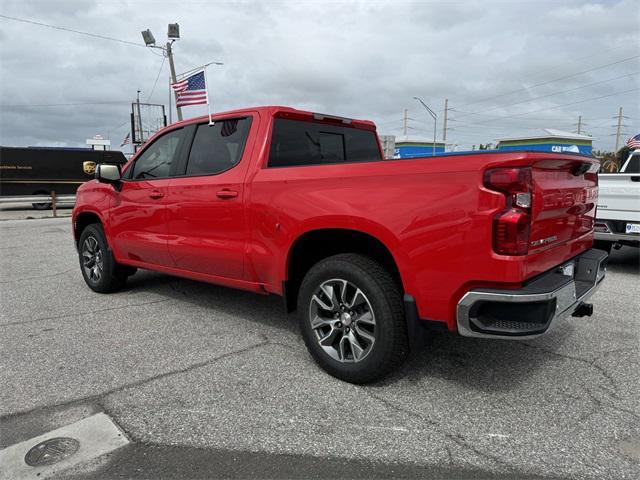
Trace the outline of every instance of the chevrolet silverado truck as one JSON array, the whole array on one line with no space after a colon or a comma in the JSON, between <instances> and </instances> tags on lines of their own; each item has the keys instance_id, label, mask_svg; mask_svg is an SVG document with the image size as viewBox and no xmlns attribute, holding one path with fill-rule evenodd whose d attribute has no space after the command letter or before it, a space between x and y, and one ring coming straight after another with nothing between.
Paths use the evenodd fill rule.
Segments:
<instances>
[{"instance_id":1,"label":"chevrolet silverado truck","mask_svg":"<svg viewBox=\"0 0 640 480\"><path fill-rule=\"evenodd\" d=\"M450 332L469 337L504 339L527 339L541 335L564 317L591 315L592 305L586 302L604 278L607 253L592 248L598 185L598 160L573 154L530 152L497 152L392 160L384 159L374 123L281 107L260 107L217 113L211 126L207 116L177 123L157 132L125 166L98 165L95 180L82 185L78 191L72 226L82 274L88 287L100 293L115 292L140 268L255 292L282 295L287 311L297 310L302 336L313 359L329 373L348 382L367 383L390 373L428 331Z\"/></svg>"},{"instance_id":2,"label":"chevrolet silverado truck","mask_svg":"<svg viewBox=\"0 0 640 480\"><path fill-rule=\"evenodd\" d=\"M619 173L599 174L599 194L595 228L595 247L610 252L612 247L619 248L623 245L635 247L640 247L640 150L635 150L630 153Z\"/></svg>"}]
</instances>

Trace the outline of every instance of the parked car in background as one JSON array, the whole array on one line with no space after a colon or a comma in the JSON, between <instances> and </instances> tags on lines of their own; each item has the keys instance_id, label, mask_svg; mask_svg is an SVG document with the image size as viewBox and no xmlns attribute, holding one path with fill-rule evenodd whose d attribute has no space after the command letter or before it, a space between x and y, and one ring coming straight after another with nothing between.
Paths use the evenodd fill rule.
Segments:
<instances>
[{"instance_id":1,"label":"parked car in background","mask_svg":"<svg viewBox=\"0 0 640 480\"><path fill-rule=\"evenodd\" d=\"M154 136L123 169L112 165L98 165L96 179L79 187L73 217L73 231L83 278L92 290L106 293L119 289L138 267L260 293L281 295L288 310L298 310L301 331L310 354L323 369L337 377L355 383L371 382L396 368L424 331L433 330L481 338L524 339L544 334L552 323L571 315L590 315L593 307L585 302L604 279L606 253L592 248L599 165L595 159L574 154L533 152L494 152L394 160L384 160L374 123L281 107L260 107L216 114L213 127L206 116L171 125Z\"/></svg>"},{"instance_id":2,"label":"parked car in background","mask_svg":"<svg viewBox=\"0 0 640 480\"><path fill-rule=\"evenodd\" d=\"M599 173L599 190L598 205L595 228L595 247L610 252L612 247L619 248L623 245L640 247L640 150L633 150L618 173Z\"/></svg>"},{"instance_id":3,"label":"parked car in background","mask_svg":"<svg viewBox=\"0 0 640 480\"><path fill-rule=\"evenodd\" d=\"M81 148L31 147L24 148L10 147L0 147L0 196L31 196L38 195L49 196L53 190L58 195L73 195L81 184L94 178L95 167L99 163L105 163L123 165L127 162L121 151L104 151ZM51 207L48 199L32 204L35 209L45 209Z\"/></svg>"}]
</instances>

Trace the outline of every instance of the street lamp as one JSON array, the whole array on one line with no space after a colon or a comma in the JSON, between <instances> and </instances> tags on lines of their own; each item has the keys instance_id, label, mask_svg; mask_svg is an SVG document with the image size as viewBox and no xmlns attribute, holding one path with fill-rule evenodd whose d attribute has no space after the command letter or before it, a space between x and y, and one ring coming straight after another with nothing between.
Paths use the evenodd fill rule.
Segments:
<instances>
[{"instance_id":1,"label":"street lamp","mask_svg":"<svg viewBox=\"0 0 640 480\"><path fill-rule=\"evenodd\" d=\"M414 95L413 99L414 99L421 103L422 105L427 111L433 119L434 121L433 143L432 150L432 155L435 156L436 139L437 121L437 114L429 107L418 97Z\"/></svg>"},{"instance_id":2,"label":"street lamp","mask_svg":"<svg viewBox=\"0 0 640 480\"><path fill-rule=\"evenodd\" d=\"M178 23L168 24L168 30L167 37L170 39L177 40L180 38L179 31L179 25Z\"/></svg>"},{"instance_id":3,"label":"street lamp","mask_svg":"<svg viewBox=\"0 0 640 480\"><path fill-rule=\"evenodd\" d=\"M152 33L149 29L146 30L141 32L146 46L155 46L156 41L155 38Z\"/></svg>"},{"instance_id":4,"label":"street lamp","mask_svg":"<svg viewBox=\"0 0 640 480\"><path fill-rule=\"evenodd\" d=\"M179 31L179 27L178 23L168 24L168 29L167 34L168 38L166 46L159 46L155 45L156 41L155 38L150 29L145 30L141 32L145 45L150 48L154 48L162 50L164 56L169 60L172 82L176 84L176 75L172 52L172 44L180 38ZM177 115L180 122L183 118L181 108L176 106ZM177 92L174 93L177 105L178 96Z\"/></svg>"}]
</instances>

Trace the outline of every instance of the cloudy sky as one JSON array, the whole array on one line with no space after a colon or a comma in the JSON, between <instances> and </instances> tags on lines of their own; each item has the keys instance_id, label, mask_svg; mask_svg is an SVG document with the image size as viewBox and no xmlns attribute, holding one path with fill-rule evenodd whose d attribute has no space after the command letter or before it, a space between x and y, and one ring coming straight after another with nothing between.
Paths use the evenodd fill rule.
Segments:
<instances>
[{"instance_id":1,"label":"cloudy sky","mask_svg":"<svg viewBox=\"0 0 640 480\"><path fill-rule=\"evenodd\" d=\"M551 128L573 131L581 114L584 132L593 135L595 148L613 149L617 108L624 108L624 139L640 130L640 4L639 0L563 1L478 0L458 1L209 1L199 0L153 1L83 0L1 0L0 15L113 37L136 45L81 35L0 17L0 145L46 145L83 146L85 139L100 133L117 146L128 131L131 102L139 88L142 101L168 104L168 65L159 52L145 48L139 31L150 27L159 43L166 40L166 24L178 21L182 34L174 49L178 73L217 59L225 65L208 69L214 111L254 105L276 104L377 121L379 133L402 135L403 109L408 109L408 134L415 137L432 136L433 123L413 97L418 95L442 117L445 97L451 109L447 141L461 149L507 136L527 136ZM205 106L185 107L185 117L206 114ZM438 122L438 138L442 137L442 122Z\"/></svg>"}]
</instances>

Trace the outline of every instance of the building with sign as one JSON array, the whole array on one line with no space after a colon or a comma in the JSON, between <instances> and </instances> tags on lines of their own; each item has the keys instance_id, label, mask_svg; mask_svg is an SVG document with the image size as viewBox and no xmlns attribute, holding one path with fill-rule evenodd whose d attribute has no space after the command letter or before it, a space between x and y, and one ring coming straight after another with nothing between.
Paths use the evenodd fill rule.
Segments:
<instances>
[{"instance_id":1,"label":"building with sign","mask_svg":"<svg viewBox=\"0 0 640 480\"><path fill-rule=\"evenodd\" d=\"M435 144L435 155L442 154L445 152L445 143L436 141L434 144L433 139L410 137L401 137L395 140L395 151L394 158L408 158L428 156L432 156L434 153L434 146Z\"/></svg>"},{"instance_id":2,"label":"building with sign","mask_svg":"<svg viewBox=\"0 0 640 480\"><path fill-rule=\"evenodd\" d=\"M92 138L86 140L86 144L89 145L92 150L109 150L111 145L110 140L104 138L100 135L96 135Z\"/></svg>"},{"instance_id":3,"label":"building with sign","mask_svg":"<svg viewBox=\"0 0 640 480\"><path fill-rule=\"evenodd\" d=\"M497 146L497 150L501 151L518 150L539 151L559 153L563 152L578 153L585 155L591 155L593 137L554 129L543 129L543 134L531 136L499 139Z\"/></svg>"}]
</instances>

